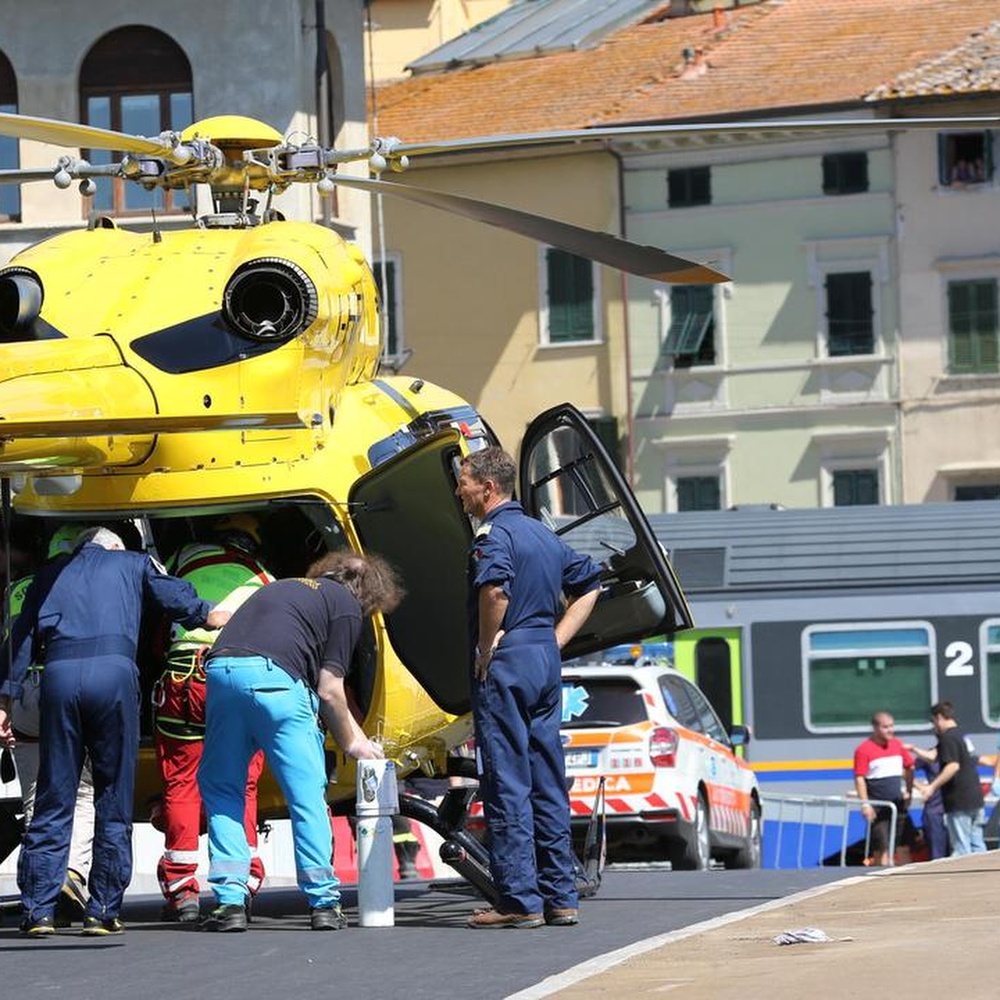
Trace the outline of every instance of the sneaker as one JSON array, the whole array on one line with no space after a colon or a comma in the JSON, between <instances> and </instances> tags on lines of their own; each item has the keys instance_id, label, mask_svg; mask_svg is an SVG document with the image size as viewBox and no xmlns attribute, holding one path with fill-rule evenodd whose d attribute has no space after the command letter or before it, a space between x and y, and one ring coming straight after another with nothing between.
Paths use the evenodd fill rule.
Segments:
<instances>
[{"instance_id":1,"label":"sneaker","mask_svg":"<svg viewBox=\"0 0 1000 1000\"><path fill-rule=\"evenodd\" d=\"M333 931L348 928L348 922L339 905L331 907L323 907L313 908L310 913L311 929L317 931Z\"/></svg>"},{"instance_id":2,"label":"sneaker","mask_svg":"<svg viewBox=\"0 0 1000 1000\"><path fill-rule=\"evenodd\" d=\"M552 907L545 910L544 918L547 925L554 926L567 926L579 924L579 916L578 909L574 907Z\"/></svg>"},{"instance_id":3,"label":"sneaker","mask_svg":"<svg viewBox=\"0 0 1000 1000\"><path fill-rule=\"evenodd\" d=\"M68 869L66 879L63 884L56 902L56 907L54 917L56 927L67 927L76 922L82 921L85 914L89 896L84 878L80 873L72 869Z\"/></svg>"},{"instance_id":4,"label":"sneaker","mask_svg":"<svg viewBox=\"0 0 1000 1000\"><path fill-rule=\"evenodd\" d=\"M103 918L89 915L84 917L82 934L86 936L103 936L120 935L124 933L124 925L118 917L109 917Z\"/></svg>"},{"instance_id":5,"label":"sneaker","mask_svg":"<svg viewBox=\"0 0 1000 1000\"><path fill-rule=\"evenodd\" d=\"M200 919L200 905L198 896L192 892L179 897L168 900L161 912L161 920L165 922L188 923L197 923Z\"/></svg>"},{"instance_id":6,"label":"sneaker","mask_svg":"<svg viewBox=\"0 0 1000 1000\"><path fill-rule=\"evenodd\" d=\"M545 925L545 919L542 913L506 913L493 909L478 910L468 919L468 927L485 929L500 928L532 929Z\"/></svg>"},{"instance_id":7,"label":"sneaker","mask_svg":"<svg viewBox=\"0 0 1000 1000\"><path fill-rule=\"evenodd\" d=\"M202 930L217 932L242 932L247 930L248 924L247 914L245 906L240 904L218 905L199 925Z\"/></svg>"},{"instance_id":8,"label":"sneaker","mask_svg":"<svg viewBox=\"0 0 1000 1000\"><path fill-rule=\"evenodd\" d=\"M43 916L34 918L25 917L19 927L21 935L32 938L41 938L51 936L56 934L56 929L54 918L49 916Z\"/></svg>"}]
</instances>

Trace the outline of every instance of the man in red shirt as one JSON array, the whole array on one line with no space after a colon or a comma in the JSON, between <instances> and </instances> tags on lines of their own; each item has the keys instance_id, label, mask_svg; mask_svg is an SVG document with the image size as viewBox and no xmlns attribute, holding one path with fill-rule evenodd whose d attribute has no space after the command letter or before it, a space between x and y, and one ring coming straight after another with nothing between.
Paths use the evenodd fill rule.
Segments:
<instances>
[{"instance_id":1,"label":"man in red shirt","mask_svg":"<svg viewBox=\"0 0 1000 1000\"><path fill-rule=\"evenodd\" d=\"M871 839L872 855L877 865L888 865L894 845L890 845L888 834L892 812L889 806L867 804L874 801L895 803L897 822L896 831L898 835L911 798L914 774L914 759L894 734L894 717L886 711L877 711L872 718L872 735L856 749L854 757L855 788L862 803L862 813L871 826Z\"/></svg>"}]
</instances>

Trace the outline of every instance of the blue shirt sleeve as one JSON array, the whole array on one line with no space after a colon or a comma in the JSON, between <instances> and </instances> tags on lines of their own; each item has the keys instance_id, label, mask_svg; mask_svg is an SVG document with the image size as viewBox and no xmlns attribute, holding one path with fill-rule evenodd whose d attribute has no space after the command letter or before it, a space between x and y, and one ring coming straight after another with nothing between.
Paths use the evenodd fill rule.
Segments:
<instances>
[{"instance_id":1,"label":"blue shirt sleeve","mask_svg":"<svg viewBox=\"0 0 1000 1000\"><path fill-rule=\"evenodd\" d=\"M563 587L566 594L574 597L578 597L600 587L601 566L589 556L577 552L567 545L564 545L563 578Z\"/></svg>"},{"instance_id":2,"label":"blue shirt sleeve","mask_svg":"<svg viewBox=\"0 0 1000 1000\"><path fill-rule=\"evenodd\" d=\"M479 528L473 543L472 556L474 567L472 577L472 586L476 591L488 584L499 585L510 598L510 586L514 576L512 553L513 548L505 530L495 523ZM484 531L484 527L488 527L489 531Z\"/></svg>"},{"instance_id":3,"label":"blue shirt sleeve","mask_svg":"<svg viewBox=\"0 0 1000 1000\"><path fill-rule=\"evenodd\" d=\"M150 557L144 556L143 580L144 592L158 606L174 620L178 621L186 628L198 627L204 624L212 606L199 597L192 584L187 581L169 575L158 566Z\"/></svg>"}]
</instances>

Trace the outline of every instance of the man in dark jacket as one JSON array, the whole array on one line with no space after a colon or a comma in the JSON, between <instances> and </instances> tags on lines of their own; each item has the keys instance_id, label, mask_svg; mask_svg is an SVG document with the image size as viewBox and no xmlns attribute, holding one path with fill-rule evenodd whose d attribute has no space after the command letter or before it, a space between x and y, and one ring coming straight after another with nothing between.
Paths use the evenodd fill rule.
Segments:
<instances>
[{"instance_id":1,"label":"man in dark jacket","mask_svg":"<svg viewBox=\"0 0 1000 1000\"><path fill-rule=\"evenodd\" d=\"M981 852L985 850L982 832L984 821L984 798L979 778L976 758L970 753L966 740L959 727L952 703L945 701L931 707L931 720L938 737L936 760L941 770L929 784L918 787L926 801L940 788L944 809L944 817L951 845L951 856Z\"/></svg>"},{"instance_id":2,"label":"man in dark jacket","mask_svg":"<svg viewBox=\"0 0 1000 1000\"><path fill-rule=\"evenodd\" d=\"M33 661L45 664L40 691L40 761L34 813L23 843L18 868L18 882L26 915L20 930L29 938L55 934L54 911L66 872L74 805L85 754L89 754L95 792L95 836L84 935L122 934L119 911L132 871L132 807L139 734L139 680L135 656L144 600L149 600L171 618L190 626L222 627L230 613L212 610L188 583L167 575L148 555L126 551L120 537L104 527L85 531L72 555L46 563L30 586L11 636L12 651L0 653L0 743L13 744L9 696L18 694L28 665ZM14 665L9 677L4 674L8 661Z\"/></svg>"}]
</instances>

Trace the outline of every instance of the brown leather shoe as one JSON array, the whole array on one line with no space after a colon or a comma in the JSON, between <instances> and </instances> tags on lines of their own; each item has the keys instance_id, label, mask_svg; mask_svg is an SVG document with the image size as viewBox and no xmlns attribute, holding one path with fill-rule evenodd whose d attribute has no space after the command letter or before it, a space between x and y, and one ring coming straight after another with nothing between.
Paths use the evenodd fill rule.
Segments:
<instances>
[{"instance_id":1,"label":"brown leather shoe","mask_svg":"<svg viewBox=\"0 0 1000 1000\"><path fill-rule=\"evenodd\" d=\"M566 926L579 924L579 916L578 909L574 907L569 907L561 908L556 907L546 909L544 916L545 924L552 926Z\"/></svg>"},{"instance_id":2,"label":"brown leather shoe","mask_svg":"<svg viewBox=\"0 0 1000 1000\"><path fill-rule=\"evenodd\" d=\"M545 919L542 913L505 913L492 909L476 911L468 920L468 926L472 928L500 928L533 929L544 925Z\"/></svg>"}]
</instances>

